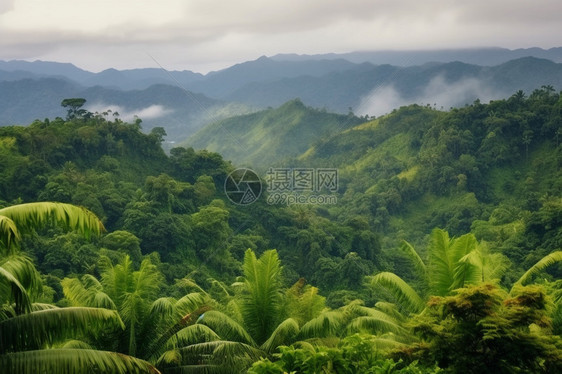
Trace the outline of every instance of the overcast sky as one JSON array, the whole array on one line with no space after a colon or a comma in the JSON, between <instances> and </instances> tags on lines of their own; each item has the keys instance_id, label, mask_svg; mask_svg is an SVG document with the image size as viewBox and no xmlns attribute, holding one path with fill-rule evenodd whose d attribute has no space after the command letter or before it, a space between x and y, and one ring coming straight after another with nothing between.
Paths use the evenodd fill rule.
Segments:
<instances>
[{"instance_id":1,"label":"overcast sky","mask_svg":"<svg viewBox=\"0 0 562 374\"><path fill-rule=\"evenodd\" d=\"M72 63L87 70L98 71L108 68L162 67L169 69L205 72L224 68L236 63L281 53L313 54L334 52L338 53L362 50L400 50L495 46L513 49L535 46L545 48L562 46L562 1L557 0L268 0L8 0L0 0L0 59L46 60Z\"/></svg>"}]
</instances>

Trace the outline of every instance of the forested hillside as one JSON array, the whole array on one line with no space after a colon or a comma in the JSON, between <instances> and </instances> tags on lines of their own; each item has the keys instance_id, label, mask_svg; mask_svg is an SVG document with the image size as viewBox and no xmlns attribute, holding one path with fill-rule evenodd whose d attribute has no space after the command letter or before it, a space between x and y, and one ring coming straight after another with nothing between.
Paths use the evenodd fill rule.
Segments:
<instances>
[{"instance_id":1,"label":"forested hillside","mask_svg":"<svg viewBox=\"0 0 562 374\"><path fill-rule=\"evenodd\" d=\"M409 105L377 118L338 115L311 108L296 99L278 108L225 120L199 137L197 145L209 144L224 154L178 146L166 154L161 146L167 132L159 126L144 135L140 118L129 124L110 114L90 113L67 101L67 118L37 120L27 126L0 127L0 368L16 373L24 362L40 372L71 372L75 369L120 372L374 373L499 372L557 372L562 370L562 282L562 251L562 97L549 85L527 94L520 90L507 99L443 111L431 106ZM272 203L268 167L338 170L337 204L287 204ZM263 195L251 205L234 205L225 194L225 180L240 163L252 163L264 181ZM228 134L233 143L211 137Z\"/></svg>"},{"instance_id":2,"label":"forested hillside","mask_svg":"<svg viewBox=\"0 0 562 374\"><path fill-rule=\"evenodd\" d=\"M217 152L238 165L251 165L259 168L268 167L292 157L298 156L307 150L312 143L329 136L337 134L343 130L358 124L363 121L352 114L340 115L308 107L299 99L294 99L275 109L271 108L250 114L232 117L209 124L182 143L197 149L202 148Z\"/></svg>"}]
</instances>

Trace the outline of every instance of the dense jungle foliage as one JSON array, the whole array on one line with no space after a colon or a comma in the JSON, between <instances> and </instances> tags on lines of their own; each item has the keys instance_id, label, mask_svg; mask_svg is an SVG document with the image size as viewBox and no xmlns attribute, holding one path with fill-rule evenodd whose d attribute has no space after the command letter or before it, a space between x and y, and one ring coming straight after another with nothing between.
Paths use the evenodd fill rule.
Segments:
<instances>
[{"instance_id":1,"label":"dense jungle foliage","mask_svg":"<svg viewBox=\"0 0 562 374\"><path fill-rule=\"evenodd\" d=\"M120 121L118 113L88 113L80 99L65 99L68 117L33 121L28 127L0 127L0 368L13 373L59 372L266 373L399 373L562 372L562 267L562 96L548 85L527 96L521 91L506 99L443 111L427 106L411 105L374 119L343 116L339 133L336 125L301 154L270 153L266 161L289 167L334 168L338 170L337 204L280 205L267 203L267 193L250 206L230 203L224 191L225 179L237 167L217 153L180 147L163 152L164 130L158 126L144 135L139 118L133 124ZM309 108L307 114L317 127L326 113ZM303 118L303 105L283 105ZM274 143L282 150L285 133L280 130ZM274 113L280 118L289 118L291 113Z\"/></svg>"}]
</instances>

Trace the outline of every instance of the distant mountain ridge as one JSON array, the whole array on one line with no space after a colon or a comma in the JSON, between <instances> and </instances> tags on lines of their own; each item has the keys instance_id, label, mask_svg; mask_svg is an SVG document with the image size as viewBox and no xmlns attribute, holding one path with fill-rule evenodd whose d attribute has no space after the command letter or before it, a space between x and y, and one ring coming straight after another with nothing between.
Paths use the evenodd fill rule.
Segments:
<instances>
[{"instance_id":1,"label":"distant mountain ridge","mask_svg":"<svg viewBox=\"0 0 562 374\"><path fill-rule=\"evenodd\" d=\"M130 90L126 91L99 86L91 87L83 87L71 81L58 78L39 78L13 81L0 81L0 126L16 124L26 125L37 119L66 117L66 109L60 106L63 99L71 97L82 97L87 99L84 108L92 112L103 112L109 109L118 113L123 119L131 122L135 114L143 120L142 126L146 131L156 126L164 127L170 140L182 139L194 132L210 120L216 120L230 115L229 109L238 114L248 110L240 106L234 107L230 104L188 91L176 86L159 84L140 90Z\"/></svg>"},{"instance_id":2,"label":"distant mountain ridge","mask_svg":"<svg viewBox=\"0 0 562 374\"><path fill-rule=\"evenodd\" d=\"M403 67L365 63L344 71L329 73L320 77L309 76L284 79L272 82L254 82L240 88L222 99L229 101L237 100L256 107L277 106L296 97L301 98L307 105L323 108L340 113L345 113L352 107L358 114L381 115L399 106L414 103L436 104L448 108L469 104L479 98L483 101L504 98L521 89L528 93L544 85L551 85L557 88L562 88L562 64L532 57L526 57L492 67L480 66L458 62L427 64L419 66Z\"/></svg>"},{"instance_id":3,"label":"distant mountain ridge","mask_svg":"<svg viewBox=\"0 0 562 374\"><path fill-rule=\"evenodd\" d=\"M279 105L299 97L305 105L346 115L350 110L359 115L379 116L403 105L415 103L446 108L462 106L471 103L478 98L485 102L506 97L519 90L529 93L545 84L562 89L562 62L562 48L543 49L537 48L514 50L489 48L478 49L430 51L387 51L305 56L287 55L265 56L204 75L188 71L167 71L161 68L151 68L124 70L108 69L98 73L89 72L68 63L13 61L0 61L0 126L15 124L27 124L41 116L64 116L65 110L59 106L62 99L69 97L84 97L92 110L117 109L123 115L142 117L146 130L159 125L166 129L169 140L180 141L192 135L206 124L228 117ZM395 60L397 64L381 63ZM468 63L476 59L482 63Z\"/></svg>"},{"instance_id":4,"label":"distant mountain ridge","mask_svg":"<svg viewBox=\"0 0 562 374\"><path fill-rule=\"evenodd\" d=\"M440 62L444 63L457 61L484 66L492 66L501 64L511 60L529 56L546 59L556 62L562 63L562 47L557 47L548 49L536 48L522 48L513 50L504 48L495 47L485 48L447 49L435 50L406 50L402 51L394 50L370 51L361 51L346 53L337 53L306 55L294 54L278 54L271 57L273 60L288 61L313 60L324 59L334 59L339 58L355 63L370 62L374 64L389 64L399 66L411 66L420 65L431 62Z\"/></svg>"}]
</instances>

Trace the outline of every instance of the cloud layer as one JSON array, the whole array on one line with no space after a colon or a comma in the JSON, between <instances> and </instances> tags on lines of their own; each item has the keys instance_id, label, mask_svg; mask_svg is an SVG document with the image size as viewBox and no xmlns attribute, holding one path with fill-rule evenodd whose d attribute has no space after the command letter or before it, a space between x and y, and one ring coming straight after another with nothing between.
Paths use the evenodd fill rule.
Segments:
<instances>
[{"instance_id":1,"label":"cloud layer","mask_svg":"<svg viewBox=\"0 0 562 374\"><path fill-rule=\"evenodd\" d=\"M108 67L125 68L155 65L148 55L153 55L164 67L205 71L238 62L276 53L317 53L383 49L422 49L447 47L498 46L511 48L537 46L546 48L560 45L559 32L562 28L562 2L551 0L536 0L532 2L505 0L444 1L438 0L417 1L411 0L307 0L240 0L233 2L221 0L161 0L152 2L129 0L76 1L72 0L3 0L0 4L0 60L17 58L71 61L85 68L97 71Z\"/></svg>"}]
</instances>

